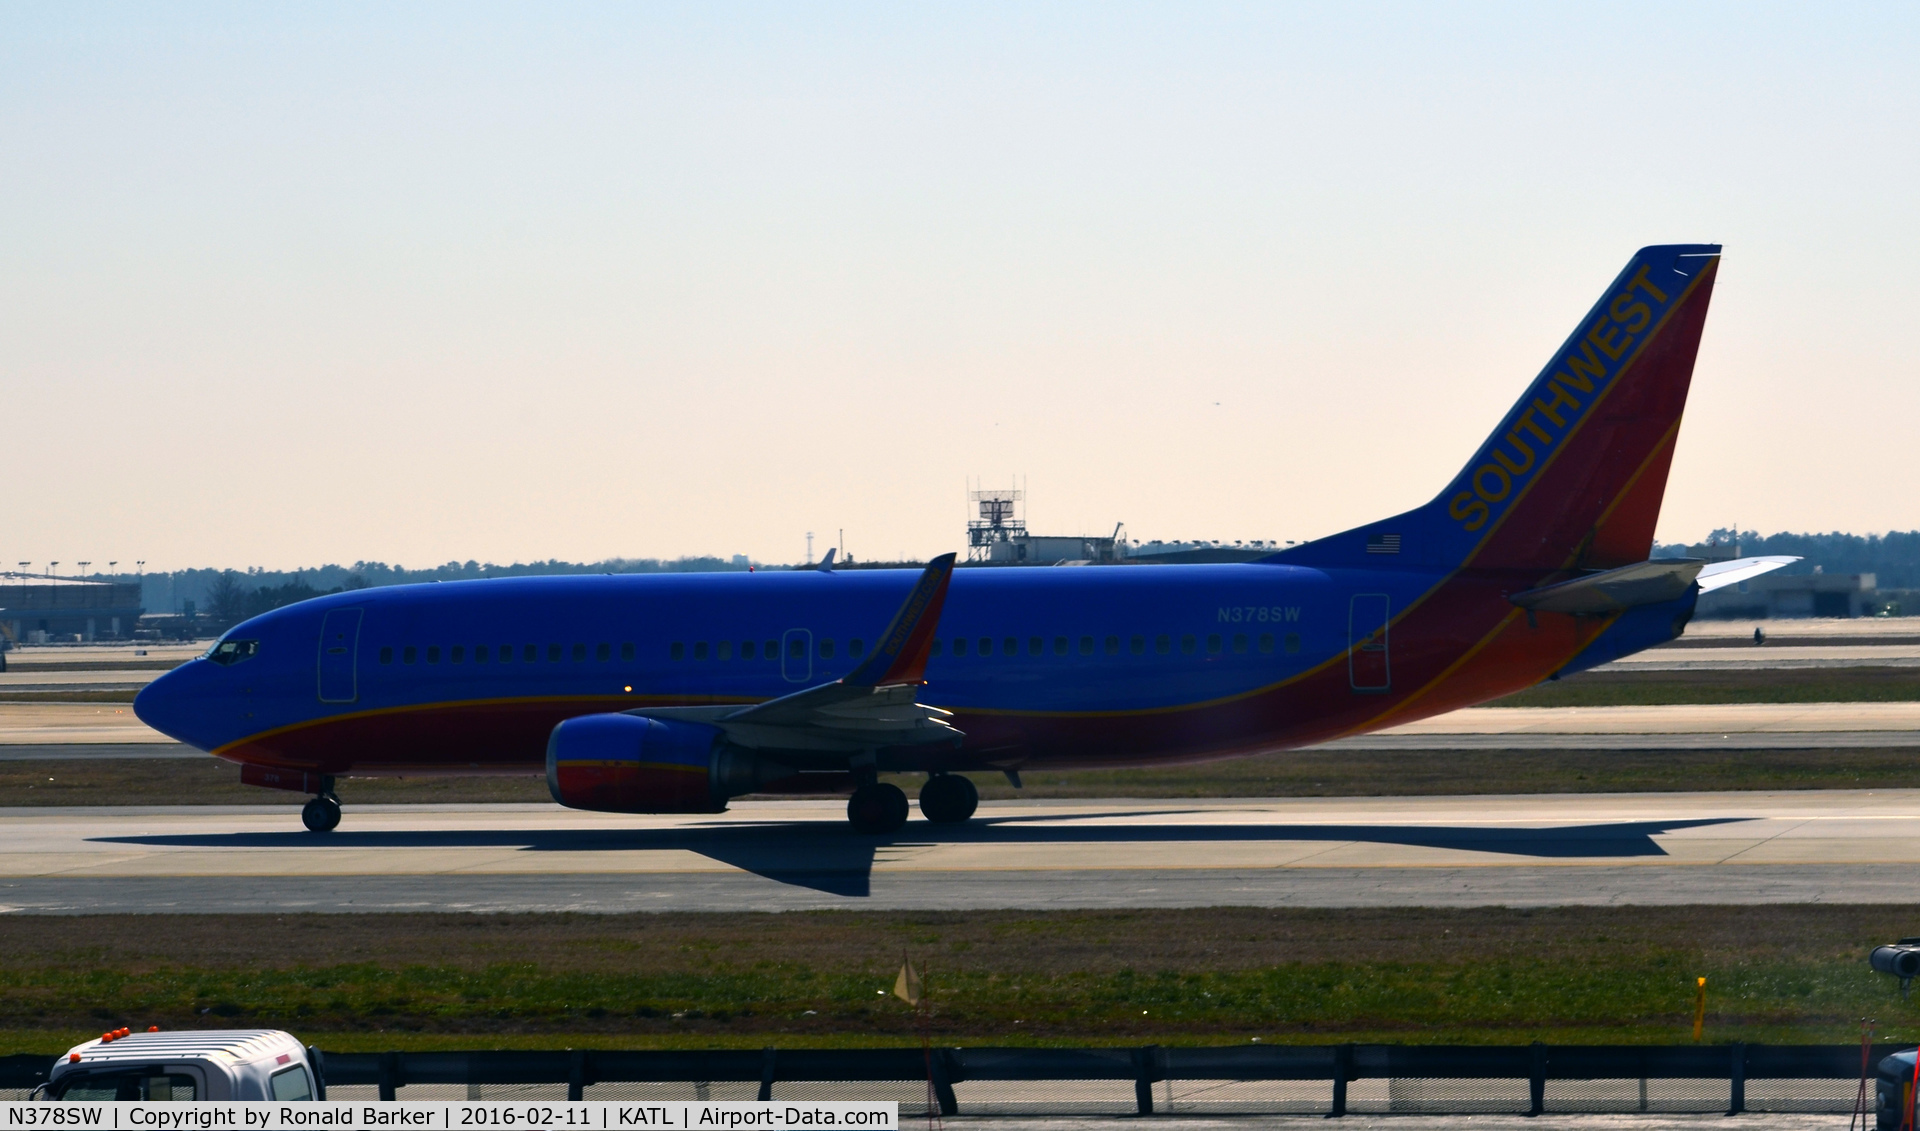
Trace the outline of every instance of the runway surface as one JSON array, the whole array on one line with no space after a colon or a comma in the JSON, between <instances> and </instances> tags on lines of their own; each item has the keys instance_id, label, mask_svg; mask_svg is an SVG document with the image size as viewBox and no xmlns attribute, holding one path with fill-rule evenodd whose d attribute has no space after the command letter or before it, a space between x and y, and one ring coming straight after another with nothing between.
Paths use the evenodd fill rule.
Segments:
<instances>
[{"instance_id":1,"label":"runway surface","mask_svg":"<svg viewBox=\"0 0 1920 1131\"><path fill-rule=\"evenodd\" d=\"M1917 902L1908 862L1920 851L1920 790L1151 802L1025 802L984 804L977 820L957 830L915 820L894 837L866 838L848 831L838 802L744 802L725 815L654 817L582 813L544 805L354 807L335 834L306 834L286 807L0 810L0 904L17 911L756 910L819 908L1045 908L1210 906L1415 906L1821 902Z\"/></svg>"}]
</instances>

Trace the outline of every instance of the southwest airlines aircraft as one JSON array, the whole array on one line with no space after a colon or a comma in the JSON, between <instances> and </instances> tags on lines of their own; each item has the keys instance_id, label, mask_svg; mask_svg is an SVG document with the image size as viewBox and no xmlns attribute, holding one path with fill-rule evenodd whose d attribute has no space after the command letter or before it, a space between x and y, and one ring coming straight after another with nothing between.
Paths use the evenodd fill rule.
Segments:
<instances>
[{"instance_id":1,"label":"southwest airlines aircraft","mask_svg":"<svg viewBox=\"0 0 1920 1131\"><path fill-rule=\"evenodd\" d=\"M1795 560L1647 561L1719 259L1715 244L1642 248L1457 476L1427 505L1253 562L1221 565L955 569L952 554L917 572L816 570L724 574L518 578L382 588L320 597L240 623L205 654L156 680L135 701L138 717L166 734L240 764L243 781L313 793L302 818L317 833L338 825L337 775L545 771L554 800L569 807L628 813L714 813L745 793L850 788L849 819L861 832L892 832L909 817L907 796L878 772L926 773L919 809L937 823L968 820L978 795L961 771L992 772L1166 763L1285 751L1473 705L1670 640L1682 633L1700 593Z\"/></svg>"}]
</instances>

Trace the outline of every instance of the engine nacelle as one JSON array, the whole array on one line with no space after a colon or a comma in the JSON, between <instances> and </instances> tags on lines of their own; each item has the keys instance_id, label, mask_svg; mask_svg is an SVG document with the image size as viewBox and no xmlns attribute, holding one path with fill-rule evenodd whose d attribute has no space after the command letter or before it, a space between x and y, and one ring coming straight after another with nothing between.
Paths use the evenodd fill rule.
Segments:
<instances>
[{"instance_id":1,"label":"engine nacelle","mask_svg":"<svg viewBox=\"0 0 1920 1131\"><path fill-rule=\"evenodd\" d=\"M1869 955L1870 965L1875 971L1896 976L1905 981L1920 975L1920 946L1912 940L1904 940L1900 943L1876 947Z\"/></svg>"},{"instance_id":2,"label":"engine nacelle","mask_svg":"<svg viewBox=\"0 0 1920 1131\"><path fill-rule=\"evenodd\" d=\"M577 809L631 813L704 813L724 811L728 799L793 773L725 742L719 729L704 724L654 719L620 713L581 716L563 721L551 733L547 749L547 777L550 793L558 804Z\"/></svg>"}]
</instances>

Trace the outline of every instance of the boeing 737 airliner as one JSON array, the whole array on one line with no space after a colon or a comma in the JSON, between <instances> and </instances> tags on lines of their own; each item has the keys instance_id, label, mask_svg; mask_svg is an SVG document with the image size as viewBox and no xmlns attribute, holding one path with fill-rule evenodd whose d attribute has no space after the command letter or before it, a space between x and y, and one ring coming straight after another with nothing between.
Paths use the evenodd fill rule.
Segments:
<instances>
[{"instance_id":1,"label":"boeing 737 airliner","mask_svg":"<svg viewBox=\"0 0 1920 1131\"><path fill-rule=\"evenodd\" d=\"M968 820L978 796L963 772L1155 764L1284 751L1473 705L1667 641L1682 633L1698 594L1794 560L1647 561L1719 259L1714 244L1642 248L1453 481L1420 508L1244 564L958 569L949 554L920 572L808 570L725 574L522 578L380 588L320 597L248 620L140 693L134 709L153 728L241 765L242 781L314 793L302 813L308 828L326 832L341 820L334 780L345 775L545 771L553 798L564 806L627 813L714 812L746 792L849 788L849 820L866 833L896 830L910 815L905 792L875 778L880 771L926 773L919 809L934 822Z\"/></svg>"}]
</instances>

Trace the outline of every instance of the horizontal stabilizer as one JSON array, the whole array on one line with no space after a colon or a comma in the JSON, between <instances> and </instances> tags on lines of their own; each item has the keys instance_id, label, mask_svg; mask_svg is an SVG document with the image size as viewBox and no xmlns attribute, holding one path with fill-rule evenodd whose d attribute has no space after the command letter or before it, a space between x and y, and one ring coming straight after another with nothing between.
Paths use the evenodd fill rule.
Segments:
<instances>
[{"instance_id":1,"label":"horizontal stabilizer","mask_svg":"<svg viewBox=\"0 0 1920 1131\"><path fill-rule=\"evenodd\" d=\"M1512 603L1528 610L1586 615L1599 615L1619 612L1636 606L1661 603L1683 596L1705 564L1697 559L1659 559L1599 572L1510 595Z\"/></svg>"},{"instance_id":2,"label":"horizontal stabilizer","mask_svg":"<svg viewBox=\"0 0 1920 1131\"><path fill-rule=\"evenodd\" d=\"M1796 556L1764 556L1711 563L1702 569L1697 578L1702 593L1745 581L1802 560Z\"/></svg>"}]
</instances>

